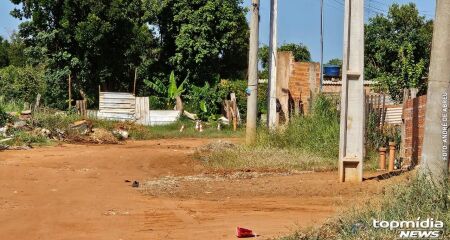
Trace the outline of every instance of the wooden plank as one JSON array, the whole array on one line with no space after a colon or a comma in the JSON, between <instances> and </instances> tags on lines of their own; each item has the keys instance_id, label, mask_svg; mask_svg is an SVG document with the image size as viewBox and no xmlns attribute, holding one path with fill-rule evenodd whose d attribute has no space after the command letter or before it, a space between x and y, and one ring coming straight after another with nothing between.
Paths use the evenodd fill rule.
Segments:
<instances>
[{"instance_id":1,"label":"wooden plank","mask_svg":"<svg viewBox=\"0 0 450 240\"><path fill-rule=\"evenodd\" d=\"M91 119L96 119L98 114L98 110L87 110L87 117Z\"/></svg>"}]
</instances>

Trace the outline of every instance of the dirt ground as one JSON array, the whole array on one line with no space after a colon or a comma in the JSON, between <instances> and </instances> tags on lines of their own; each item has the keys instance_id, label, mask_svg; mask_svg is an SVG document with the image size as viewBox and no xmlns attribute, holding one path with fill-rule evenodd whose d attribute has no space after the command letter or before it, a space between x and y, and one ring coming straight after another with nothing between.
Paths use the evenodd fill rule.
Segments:
<instances>
[{"instance_id":1,"label":"dirt ground","mask_svg":"<svg viewBox=\"0 0 450 240\"><path fill-rule=\"evenodd\" d=\"M132 142L122 145L63 145L34 149L27 151L0 151L0 239L114 239L235 239L235 228L239 226L253 229L263 239L285 235L299 228L318 226L344 206L354 205L358 201L369 198L381 191L388 181L369 180L361 184L338 184L336 172L320 173L300 172L293 174L277 174L241 173L213 175L192 157L195 147L214 141L203 139L181 139ZM140 181L140 188L133 188L130 181Z\"/></svg>"}]
</instances>

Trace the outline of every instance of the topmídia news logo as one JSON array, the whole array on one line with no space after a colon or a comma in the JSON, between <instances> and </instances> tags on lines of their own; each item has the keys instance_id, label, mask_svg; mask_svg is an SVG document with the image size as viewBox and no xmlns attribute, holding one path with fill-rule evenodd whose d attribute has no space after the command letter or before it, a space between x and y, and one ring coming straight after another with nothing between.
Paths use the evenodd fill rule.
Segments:
<instances>
[{"instance_id":1,"label":"topm\u00eddia news logo","mask_svg":"<svg viewBox=\"0 0 450 240\"><path fill-rule=\"evenodd\" d=\"M432 218L428 218L424 220L419 218L409 221L395 221L397 220L389 221L382 221L373 219L373 227L377 229L388 229L392 231L396 231L398 234L398 239L442 239L444 232L444 225L443 221L435 220Z\"/></svg>"}]
</instances>

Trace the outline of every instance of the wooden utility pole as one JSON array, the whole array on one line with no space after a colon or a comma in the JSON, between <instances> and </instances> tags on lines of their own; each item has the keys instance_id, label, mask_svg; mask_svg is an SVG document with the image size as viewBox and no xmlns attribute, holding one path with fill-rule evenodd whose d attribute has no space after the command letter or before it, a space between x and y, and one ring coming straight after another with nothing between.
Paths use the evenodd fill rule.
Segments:
<instances>
[{"instance_id":1,"label":"wooden utility pole","mask_svg":"<svg viewBox=\"0 0 450 240\"><path fill-rule=\"evenodd\" d=\"M341 111L340 130L339 163L339 177L341 182L351 181L358 182L362 182L363 176L364 141L365 117L364 67L364 0L352 1L354 0L346 0L345 5L343 58L342 79Z\"/></svg>"},{"instance_id":2,"label":"wooden utility pole","mask_svg":"<svg viewBox=\"0 0 450 240\"><path fill-rule=\"evenodd\" d=\"M433 180L439 184L447 181L448 173L448 163L449 145L448 141L449 121L448 105L450 81L450 0L437 0L436 9L436 18L434 22L434 28L431 57L426 109L424 138L423 142L422 161L420 168L422 173L430 174Z\"/></svg>"},{"instance_id":3,"label":"wooden utility pole","mask_svg":"<svg viewBox=\"0 0 450 240\"><path fill-rule=\"evenodd\" d=\"M259 8L260 0L252 0L252 4L251 11L252 13L250 31L250 44L249 55L248 78L248 85L247 92L248 96L247 101L247 112L246 135L246 144L252 144L255 142L256 138L257 112L258 71L258 65L259 31Z\"/></svg>"},{"instance_id":4,"label":"wooden utility pole","mask_svg":"<svg viewBox=\"0 0 450 240\"><path fill-rule=\"evenodd\" d=\"M68 102L68 108L70 111L72 104L71 106L72 101L72 97L71 82L71 74L69 74L68 81L68 93L69 97Z\"/></svg>"},{"instance_id":5,"label":"wooden utility pole","mask_svg":"<svg viewBox=\"0 0 450 240\"><path fill-rule=\"evenodd\" d=\"M270 27L270 51L269 49L270 55L269 84L268 111L267 116L268 118L267 123L269 129L274 130L276 127L276 121L277 117L276 108L276 98L277 100L276 92L277 70L277 46L278 48L277 39L277 34L278 12L278 0L271 0Z\"/></svg>"}]
</instances>

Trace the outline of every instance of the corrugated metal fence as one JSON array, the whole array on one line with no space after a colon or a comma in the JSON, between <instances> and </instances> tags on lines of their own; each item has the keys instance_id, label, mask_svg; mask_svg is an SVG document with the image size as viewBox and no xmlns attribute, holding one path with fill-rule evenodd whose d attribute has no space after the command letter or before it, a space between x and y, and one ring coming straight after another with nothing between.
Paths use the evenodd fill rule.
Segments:
<instances>
[{"instance_id":1,"label":"corrugated metal fence","mask_svg":"<svg viewBox=\"0 0 450 240\"><path fill-rule=\"evenodd\" d=\"M97 117L102 119L117 120L123 120L121 121L127 120L132 121L136 119L136 99L134 95L130 93L110 92L100 92L99 109L99 113L98 111Z\"/></svg>"},{"instance_id":2,"label":"corrugated metal fence","mask_svg":"<svg viewBox=\"0 0 450 240\"><path fill-rule=\"evenodd\" d=\"M135 97L132 93L112 92L100 92L99 110L96 112L92 110L88 110L88 116L103 119L122 121L136 121L136 123L144 125L163 125L176 122L180 116L180 111L170 110L150 110L149 101L149 97Z\"/></svg>"}]
</instances>

